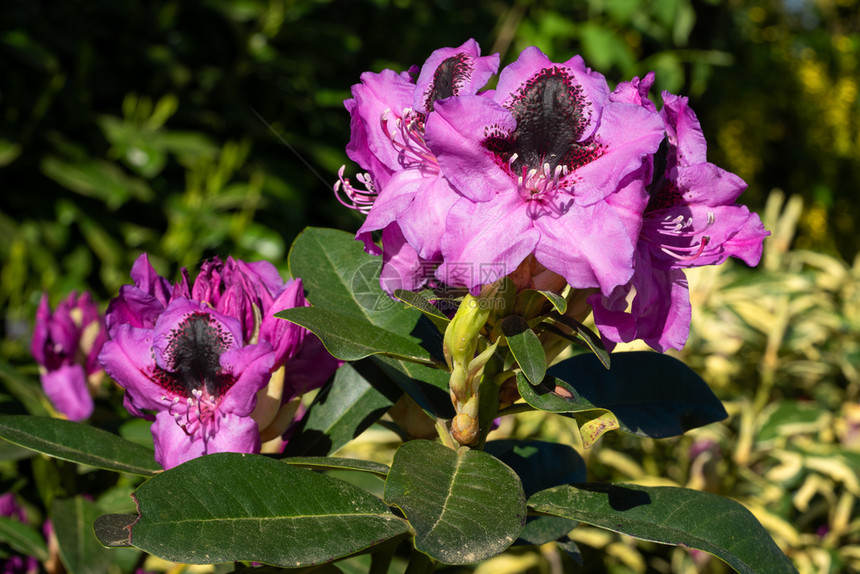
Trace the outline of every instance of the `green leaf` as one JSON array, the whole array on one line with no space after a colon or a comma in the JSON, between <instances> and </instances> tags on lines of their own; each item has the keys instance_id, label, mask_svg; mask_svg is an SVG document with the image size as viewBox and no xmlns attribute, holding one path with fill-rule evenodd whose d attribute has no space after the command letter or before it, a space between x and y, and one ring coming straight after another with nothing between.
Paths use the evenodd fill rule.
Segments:
<instances>
[{"instance_id":1,"label":"green leaf","mask_svg":"<svg viewBox=\"0 0 860 574\"><path fill-rule=\"evenodd\" d=\"M107 571L113 557L110 551L104 548L94 534L92 526L99 514L96 505L80 496L71 499L53 499L51 516L53 528L57 538L60 554L69 574L82 574L86 573L101 574Z\"/></svg>"},{"instance_id":2,"label":"green leaf","mask_svg":"<svg viewBox=\"0 0 860 574\"><path fill-rule=\"evenodd\" d=\"M429 364L433 363L429 352L418 344L414 338L383 329L360 319L323 308L311 307L297 307L277 312L275 316L306 328L318 336L328 351L336 358L347 361L357 360L373 354L384 354L401 357L417 362Z\"/></svg>"},{"instance_id":3,"label":"green leaf","mask_svg":"<svg viewBox=\"0 0 860 574\"><path fill-rule=\"evenodd\" d=\"M329 457L312 457L293 457L281 459L284 462L296 466L325 470L354 470L376 474L386 478L390 469L387 465L371 461L347 458Z\"/></svg>"},{"instance_id":4,"label":"green leaf","mask_svg":"<svg viewBox=\"0 0 860 574\"><path fill-rule=\"evenodd\" d=\"M57 458L104 469L151 477L162 469L155 461L153 451L106 431L88 425L57 419L24 415L0 415L0 437L20 446Z\"/></svg>"},{"instance_id":5,"label":"green leaf","mask_svg":"<svg viewBox=\"0 0 860 574\"><path fill-rule=\"evenodd\" d=\"M523 299L526 307L530 306L530 299L534 297L539 297L550 302L557 313L563 315L567 309L567 300L560 295L552 291L527 289L519 293L518 297Z\"/></svg>"},{"instance_id":6,"label":"green leaf","mask_svg":"<svg viewBox=\"0 0 860 574\"><path fill-rule=\"evenodd\" d=\"M348 363L339 368L331 384L318 393L308 411L291 437L284 451L285 456L325 456L335 451L356 437L377 420L396 402L402 392L371 361L365 360L353 364Z\"/></svg>"},{"instance_id":7,"label":"green leaf","mask_svg":"<svg viewBox=\"0 0 860 574\"><path fill-rule=\"evenodd\" d=\"M432 292L428 291L417 293L397 288L394 292L394 296L408 305L415 308L420 311L442 332L444 332L451 320L439 310L431 301Z\"/></svg>"},{"instance_id":8,"label":"green leaf","mask_svg":"<svg viewBox=\"0 0 860 574\"><path fill-rule=\"evenodd\" d=\"M529 505L536 511L580 521L645 540L700 549L719 557L742 574L780 574L797 571L755 517L744 507L730 499L709 493L674 487L647 487L635 485L582 484L575 486L561 486L537 493L529 499Z\"/></svg>"},{"instance_id":9,"label":"green leaf","mask_svg":"<svg viewBox=\"0 0 860 574\"><path fill-rule=\"evenodd\" d=\"M539 441L506 439L486 442L485 452L494 455L514 470L521 479L526 498L536 492L560 485L586 481L587 471L584 460L572 447L564 444ZM516 543L520 544L539 545L565 536L577 525L576 521L558 517L540 516L530 516Z\"/></svg>"},{"instance_id":10,"label":"green leaf","mask_svg":"<svg viewBox=\"0 0 860 574\"><path fill-rule=\"evenodd\" d=\"M292 277L301 277L309 299L316 308L329 310L356 319L363 324L369 323L385 331L405 336L411 332L421 315L416 309L409 308L388 296L379 285L379 272L382 263L381 258L365 253L361 242L355 240L353 235L339 230L308 227L300 233L291 247L288 258Z\"/></svg>"},{"instance_id":11,"label":"green leaf","mask_svg":"<svg viewBox=\"0 0 860 574\"><path fill-rule=\"evenodd\" d=\"M446 370L436 368L379 355L375 355L369 358L407 394L411 397L426 411L436 418L451 419L455 415L448 388L450 373Z\"/></svg>"},{"instance_id":12,"label":"green leaf","mask_svg":"<svg viewBox=\"0 0 860 574\"><path fill-rule=\"evenodd\" d=\"M35 528L10 517L0 516L0 541L7 543L13 549L23 555L28 556L32 556L41 562L47 561L49 557L45 542L41 534L37 532Z\"/></svg>"},{"instance_id":13,"label":"green leaf","mask_svg":"<svg viewBox=\"0 0 860 574\"><path fill-rule=\"evenodd\" d=\"M667 355L644 351L613 354L612 369L607 371L594 356L585 354L564 361L552 367L548 373L568 382L574 396L569 399L572 403L590 402L596 407L611 411L617 418L621 430L643 437L662 438L679 435L691 429L724 419L727 415L723 405L701 378L682 362Z\"/></svg>"},{"instance_id":14,"label":"green leaf","mask_svg":"<svg viewBox=\"0 0 860 574\"><path fill-rule=\"evenodd\" d=\"M514 470L520 478L524 492L527 497L536 492L559 485L583 482L587 479L587 471L585 463L581 456L569 445L536 440L505 439L501 440L488 441L485 446L485 452L492 454Z\"/></svg>"},{"instance_id":15,"label":"green leaf","mask_svg":"<svg viewBox=\"0 0 860 574\"><path fill-rule=\"evenodd\" d=\"M520 395L527 403L537 409L548 412L561 413L574 413L593 412L594 416L598 416L607 410L597 406L580 394L568 383L551 375L546 375L539 385L532 385L521 372L517 374L517 384Z\"/></svg>"},{"instance_id":16,"label":"green leaf","mask_svg":"<svg viewBox=\"0 0 860 574\"><path fill-rule=\"evenodd\" d=\"M515 541L524 525L526 514L522 486L515 472L491 455L464 447L456 451L437 443L423 440L415 440L403 444L395 454L390 473L385 484L385 501L400 508L415 531L415 548L439 561L450 564L468 564L489 558L503 551Z\"/></svg>"},{"instance_id":17,"label":"green leaf","mask_svg":"<svg viewBox=\"0 0 860 574\"><path fill-rule=\"evenodd\" d=\"M531 329L523 318L515 315L510 315L501 320L501 328L511 351L526 378L533 384L537 385L542 381L546 372L546 356L541 342L537 336Z\"/></svg>"},{"instance_id":18,"label":"green leaf","mask_svg":"<svg viewBox=\"0 0 860 574\"><path fill-rule=\"evenodd\" d=\"M131 526L131 542L135 547L165 559L180 563L201 564L247 560L280 566L299 567L319 564L354 553L407 532L408 524L393 514L379 499L358 488L320 473L294 467L263 456L232 453L220 453L197 458L162 473L146 482L135 491L134 497L138 504L140 520Z\"/></svg>"},{"instance_id":19,"label":"green leaf","mask_svg":"<svg viewBox=\"0 0 860 574\"><path fill-rule=\"evenodd\" d=\"M606 350L599 336L581 323L567 316L554 314L551 318L560 322L564 325L572 329L573 333L569 334L565 331L549 323L543 323L542 326L552 332L579 344L585 346L595 354L606 369L610 369L610 355Z\"/></svg>"},{"instance_id":20,"label":"green leaf","mask_svg":"<svg viewBox=\"0 0 860 574\"><path fill-rule=\"evenodd\" d=\"M7 390L19 400L30 414L42 416L46 416L50 414L48 409L45 405L47 400L40 386L35 379L21 375L17 370L4 361L0 360L0 378L4 383Z\"/></svg>"},{"instance_id":21,"label":"green leaf","mask_svg":"<svg viewBox=\"0 0 860 574\"><path fill-rule=\"evenodd\" d=\"M129 540L130 536L130 527L138 520L138 515L114 514L108 514L97 517L94 521L93 526L94 533L101 544L109 548L131 548L132 546Z\"/></svg>"}]
</instances>

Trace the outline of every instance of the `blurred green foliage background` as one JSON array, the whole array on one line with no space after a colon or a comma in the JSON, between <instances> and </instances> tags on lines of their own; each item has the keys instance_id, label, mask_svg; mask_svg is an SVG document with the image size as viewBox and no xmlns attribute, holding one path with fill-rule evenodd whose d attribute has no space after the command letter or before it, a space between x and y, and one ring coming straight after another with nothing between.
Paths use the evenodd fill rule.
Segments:
<instances>
[{"instance_id":1,"label":"blurred green foliage background","mask_svg":"<svg viewBox=\"0 0 860 574\"><path fill-rule=\"evenodd\" d=\"M741 200L765 215L772 236L762 268L752 273L738 264L693 274L694 334L683 357L710 381L733 413L727 424L674 442L605 440L592 454L596 478L638 480L654 475L738 497L753 508L804 572L846 572L860 564L859 412L850 405L860 400L860 263L854 262L860 246L860 97L860 4L855 0L335 0L4 0L0 21L0 356L3 366L29 364L28 346L36 304L45 290L55 303L73 289L88 289L105 302L127 281L131 262L144 250L165 277L215 254L271 261L285 273L286 249L306 224L356 229L360 218L334 201L331 189L349 137L349 120L342 103L362 71L419 66L434 49L475 38L486 53L498 51L507 64L526 46L537 45L557 62L579 53L612 84L656 70L658 89L688 95L709 140L709 160L742 176L751 186ZM661 552L606 534L587 537L579 542L612 551L603 566L615 573L704 569L702 559L683 550ZM509 433L566 436L563 430L524 421ZM553 558L537 554L507 571L498 562L493 573L545 567Z\"/></svg>"}]
</instances>

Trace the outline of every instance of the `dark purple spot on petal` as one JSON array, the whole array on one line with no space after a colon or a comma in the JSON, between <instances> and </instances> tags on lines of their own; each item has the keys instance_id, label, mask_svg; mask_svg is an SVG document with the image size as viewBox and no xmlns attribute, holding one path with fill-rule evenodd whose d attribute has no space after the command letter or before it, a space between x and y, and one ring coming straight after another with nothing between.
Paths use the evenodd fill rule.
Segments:
<instances>
[{"instance_id":1,"label":"dark purple spot on petal","mask_svg":"<svg viewBox=\"0 0 860 574\"><path fill-rule=\"evenodd\" d=\"M428 113L434 110L434 101L459 95L465 81L472 75L473 64L467 53L459 53L443 61L435 70L433 80L426 93L424 104Z\"/></svg>"},{"instance_id":2,"label":"dark purple spot on petal","mask_svg":"<svg viewBox=\"0 0 860 574\"><path fill-rule=\"evenodd\" d=\"M164 357L166 369L157 368L156 376L160 385L176 394L190 398L193 390L204 388L209 395L218 396L228 389L236 381L231 374L223 372L220 365L220 355L229 349L233 343L233 338L212 315L204 312L193 312L186 317L170 332L168 345Z\"/></svg>"},{"instance_id":3,"label":"dark purple spot on petal","mask_svg":"<svg viewBox=\"0 0 860 574\"><path fill-rule=\"evenodd\" d=\"M674 206L686 204L683 200L683 191L677 185L677 183L667 178L669 168L668 163L669 144L664 138L654 157L652 182L649 186L650 199L646 208L647 213Z\"/></svg>"},{"instance_id":4,"label":"dark purple spot on petal","mask_svg":"<svg viewBox=\"0 0 860 574\"><path fill-rule=\"evenodd\" d=\"M683 190L679 189L674 181L663 179L656 187L651 189L651 194L645 212L649 213L679 205L684 205L687 203L683 201Z\"/></svg>"},{"instance_id":5,"label":"dark purple spot on petal","mask_svg":"<svg viewBox=\"0 0 860 574\"><path fill-rule=\"evenodd\" d=\"M499 159L500 163L509 164L515 174L533 169L542 170L547 163L552 171L558 166L565 166L571 171L595 159L601 152L601 147L591 138L580 142L591 116L590 104L586 99L583 89L576 84L566 69L559 67L552 67L543 69L521 86L507 105L517 122L517 128L509 135L489 134L482 144ZM515 153L517 158L510 162Z\"/></svg>"}]
</instances>

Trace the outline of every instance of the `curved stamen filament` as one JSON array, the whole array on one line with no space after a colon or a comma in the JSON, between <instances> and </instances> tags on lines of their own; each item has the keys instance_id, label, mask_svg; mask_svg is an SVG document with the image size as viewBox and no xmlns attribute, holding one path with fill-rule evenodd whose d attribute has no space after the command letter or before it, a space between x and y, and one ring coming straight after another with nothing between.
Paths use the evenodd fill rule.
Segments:
<instances>
[{"instance_id":1,"label":"curved stamen filament","mask_svg":"<svg viewBox=\"0 0 860 574\"><path fill-rule=\"evenodd\" d=\"M560 181L569 174L569 170L567 166L559 165L552 169L549 163L544 163L540 169L533 168L527 171L526 166L523 166L521 175L517 177L518 191L525 199L543 201L551 200L560 188ZM513 154L509 162L509 167L516 159L518 154Z\"/></svg>"},{"instance_id":2,"label":"curved stamen filament","mask_svg":"<svg viewBox=\"0 0 860 574\"><path fill-rule=\"evenodd\" d=\"M378 195L378 192L369 174L359 174L355 177L365 188L364 190L358 189L352 185L349 178L344 177L345 166L342 166L338 171L338 180L333 187L337 200L343 205L351 209L353 209L365 214L369 212ZM341 197L341 192L345 197Z\"/></svg>"},{"instance_id":3,"label":"curved stamen filament","mask_svg":"<svg viewBox=\"0 0 860 574\"><path fill-rule=\"evenodd\" d=\"M190 392L194 397L189 397L182 403L179 397L174 397L170 402L168 412L174 419L176 423L188 437L195 435L202 427L205 431L207 426L215 422L219 402L217 397L207 394L201 389L195 389ZM164 395L163 400L168 399Z\"/></svg>"},{"instance_id":4,"label":"curved stamen filament","mask_svg":"<svg viewBox=\"0 0 860 574\"><path fill-rule=\"evenodd\" d=\"M659 247L661 251L680 261L688 261L696 259L703 253L706 247L710 242L710 236L703 236L702 239L697 246L691 246L687 248L682 248L678 247L668 248L664 246ZM689 255L683 255L679 252L688 251L692 251L695 247L696 251Z\"/></svg>"},{"instance_id":5,"label":"curved stamen filament","mask_svg":"<svg viewBox=\"0 0 860 574\"><path fill-rule=\"evenodd\" d=\"M693 229L693 217L685 218L682 214L675 217L668 216L661 221L653 223L651 227L656 233L651 235L642 233L641 238L659 247L660 251L679 261L689 261L694 260L701 256L710 243L711 239L706 233L715 223L715 216L713 212L708 212L706 225L701 229L697 230ZM697 243L685 246L671 245L654 239L654 235L667 237L667 241L680 238L700 238Z\"/></svg>"},{"instance_id":6,"label":"curved stamen filament","mask_svg":"<svg viewBox=\"0 0 860 574\"><path fill-rule=\"evenodd\" d=\"M402 116L395 116L389 108L383 113L380 120L383 132L401 156L401 161L406 165L417 163L434 170L438 170L438 164L434 155L427 146L424 137L423 116L410 108L403 109ZM394 116L396 131L391 131L389 127L390 116Z\"/></svg>"}]
</instances>

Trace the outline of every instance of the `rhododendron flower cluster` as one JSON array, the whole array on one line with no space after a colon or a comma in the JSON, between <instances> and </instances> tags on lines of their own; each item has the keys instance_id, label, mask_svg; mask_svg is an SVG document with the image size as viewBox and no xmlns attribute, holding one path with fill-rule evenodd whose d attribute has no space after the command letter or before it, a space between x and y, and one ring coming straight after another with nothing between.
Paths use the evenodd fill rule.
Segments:
<instances>
[{"instance_id":1,"label":"rhododendron flower cluster","mask_svg":"<svg viewBox=\"0 0 860 574\"><path fill-rule=\"evenodd\" d=\"M363 74L345 105L351 116L352 137L347 148L348 156L366 170L355 185L341 173L335 189L342 202L368 215L357 235L369 253L383 254L382 287L390 293L399 288L415 290L427 284L461 287L475 292L505 276L521 276L524 269L539 269L542 283L595 291L590 300L600 332L608 345L640 338L657 350L683 347L689 329L690 313L684 268L721 262L734 255L753 265L759 261L765 231L758 216L734 202L746 186L741 179L705 161L706 144L699 124L684 98L664 92L662 110L647 98L655 75L622 83L612 91L603 75L589 69L579 55L558 64L532 46L499 73L496 89L481 91L498 67L498 55L481 57L478 45L471 39L459 47L436 50L422 67L398 74L390 70ZM373 240L371 232L381 230L381 249Z\"/></svg>"},{"instance_id":2,"label":"rhododendron flower cluster","mask_svg":"<svg viewBox=\"0 0 860 574\"><path fill-rule=\"evenodd\" d=\"M94 409L93 394L97 389L104 372L98 361L98 355L107 337L103 316L88 292L78 295L75 291L57 305L52 313L46 294L42 297L37 312L30 352L40 367L43 390L56 409L71 420L80 421L89 418Z\"/></svg>"},{"instance_id":3,"label":"rhododendron flower cluster","mask_svg":"<svg viewBox=\"0 0 860 574\"><path fill-rule=\"evenodd\" d=\"M156 461L168 469L194 457L217 452L260 452L263 440L269 439L282 446L281 437L296 410L288 400L324 383L338 364L306 330L273 316L275 312L306 304L300 279L283 282L275 267L266 262L248 263L230 258L225 263L218 259L205 262L192 286L185 268L180 281L174 284L156 274L145 253L135 263L130 274L135 284L123 286L118 297L111 301L105 318L110 336L99 357L107 373L126 389L125 406L132 414L155 420L152 426ZM296 371L289 367L295 357L302 367Z\"/></svg>"}]
</instances>

